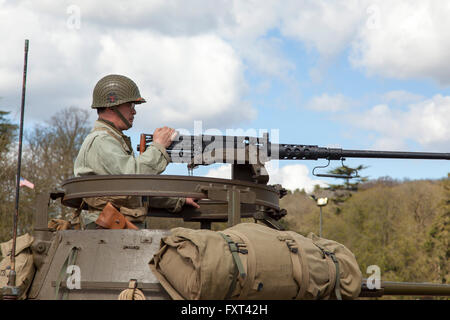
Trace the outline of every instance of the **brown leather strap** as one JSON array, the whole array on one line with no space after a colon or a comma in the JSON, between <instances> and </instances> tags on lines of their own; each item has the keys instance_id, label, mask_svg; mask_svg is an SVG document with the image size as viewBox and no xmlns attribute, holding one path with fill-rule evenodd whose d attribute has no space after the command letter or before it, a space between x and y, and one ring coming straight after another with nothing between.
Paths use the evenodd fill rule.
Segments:
<instances>
[{"instance_id":1,"label":"brown leather strap","mask_svg":"<svg viewBox=\"0 0 450 320\"><path fill-rule=\"evenodd\" d=\"M123 115L118 109L118 106L114 106L110 108L118 115L118 116L121 120L127 127L127 129L131 128L132 126L131 124Z\"/></svg>"}]
</instances>

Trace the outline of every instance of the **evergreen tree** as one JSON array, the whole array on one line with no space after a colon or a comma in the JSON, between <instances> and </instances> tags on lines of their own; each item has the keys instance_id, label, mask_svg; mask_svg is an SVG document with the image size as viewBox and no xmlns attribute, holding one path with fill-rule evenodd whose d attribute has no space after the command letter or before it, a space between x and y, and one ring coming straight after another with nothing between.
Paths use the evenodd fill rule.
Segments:
<instances>
[{"instance_id":1,"label":"evergreen tree","mask_svg":"<svg viewBox=\"0 0 450 320\"><path fill-rule=\"evenodd\" d=\"M362 170L368 168L368 166L360 165L355 168L353 168L342 165L342 166L336 168L328 171L329 174L344 176L350 178L344 178L345 182L342 184L333 185L335 184L330 185L330 190L334 191L334 196L332 200L337 206L334 211L338 214L342 211L339 205L343 203L351 197L354 192L358 191L359 186L362 182L366 182L368 179L368 177L361 177L358 173ZM353 183L350 182L351 179L355 179Z\"/></svg>"},{"instance_id":2,"label":"evergreen tree","mask_svg":"<svg viewBox=\"0 0 450 320\"><path fill-rule=\"evenodd\" d=\"M9 148L15 137L18 126L10 123L10 122L6 117L9 113L10 112L1 111L0 109L0 157L4 158L3 157L9 150Z\"/></svg>"},{"instance_id":3,"label":"evergreen tree","mask_svg":"<svg viewBox=\"0 0 450 320\"><path fill-rule=\"evenodd\" d=\"M344 177L345 181L343 185L331 185L331 188L338 189L343 189L353 191L357 191L359 184L368 180L368 177L361 177L358 173L362 170L368 168L368 166L360 165L355 168L348 167L344 165L328 171L329 174L333 174L338 175L349 177L350 178L345 178ZM356 182L350 183L350 179L351 179Z\"/></svg>"}]
</instances>

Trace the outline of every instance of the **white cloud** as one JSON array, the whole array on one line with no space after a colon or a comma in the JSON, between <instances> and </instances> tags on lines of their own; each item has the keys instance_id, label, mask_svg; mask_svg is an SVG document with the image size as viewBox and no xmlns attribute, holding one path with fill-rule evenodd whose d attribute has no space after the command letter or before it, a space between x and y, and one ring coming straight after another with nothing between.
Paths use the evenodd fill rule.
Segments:
<instances>
[{"instance_id":1,"label":"white cloud","mask_svg":"<svg viewBox=\"0 0 450 320\"><path fill-rule=\"evenodd\" d=\"M362 20L366 18L365 8L367 8L366 1L348 0L331 1L321 0L311 0L299 1L293 0L286 2L280 2L280 9L282 12L280 29L283 35L294 38L317 50L323 56L327 57L334 56L343 50L354 37L358 28L361 24Z\"/></svg>"},{"instance_id":2,"label":"white cloud","mask_svg":"<svg viewBox=\"0 0 450 320\"><path fill-rule=\"evenodd\" d=\"M242 39L233 39L231 42L239 54L248 64L248 69L252 72L256 71L264 75L272 76L287 80L292 80L288 78L289 72L295 69L295 64L289 61L285 58L281 48L282 42L279 38L272 38Z\"/></svg>"},{"instance_id":3,"label":"white cloud","mask_svg":"<svg viewBox=\"0 0 450 320\"><path fill-rule=\"evenodd\" d=\"M23 57L23 39L30 39L27 91L27 119L42 120L60 109L73 105L85 108L90 108L92 91L96 82L106 74L117 73L127 75L137 83L149 103L138 110L138 116L146 120L136 122L147 129L162 124L178 127L192 126L193 121L202 119L207 126L224 127L254 119L257 111L243 99L247 85L244 76L244 65L232 46L216 34L204 31L210 25L206 18L190 35L185 32L162 33L169 27L152 28L151 23L141 29L139 23L132 19L136 17L144 19L146 13L158 15L162 9L173 14L184 12L181 16L183 24L195 20L197 13L178 4L163 2L153 2L138 8L125 3L95 2L74 1L81 9L81 26L78 31L67 27L67 8L72 2L56 4L47 0L41 3L24 1L17 4L0 3L0 26L3 50L9 53L0 55L0 95L4 98L1 104L14 114L19 104ZM110 27L100 21L107 18L118 23ZM205 5L209 10L213 10L212 5ZM123 19L114 20L119 16Z\"/></svg>"},{"instance_id":4,"label":"white cloud","mask_svg":"<svg viewBox=\"0 0 450 320\"><path fill-rule=\"evenodd\" d=\"M125 29L150 29L162 34L175 36L196 35L215 29L221 25L231 23L230 4L225 0L206 1L200 0L190 0L188 4L183 1L149 0L119 1L98 0L94 1L86 0L61 0L57 2L50 0L31 1L23 0L16 0L14 7L32 11L42 17L46 16L55 19L67 19L74 12L68 12L68 8L75 6L80 10L82 25L94 25L107 31Z\"/></svg>"},{"instance_id":5,"label":"white cloud","mask_svg":"<svg viewBox=\"0 0 450 320\"><path fill-rule=\"evenodd\" d=\"M133 75L140 87L141 94L148 97L148 104L142 106L139 111L139 117L147 119L147 124L167 123L174 127L186 125L192 125L193 121L201 119L206 126L221 127L243 120L252 120L256 115L256 110L241 100L246 85L243 75L243 67L239 58L235 53L232 47L215 35L208 35L185 37L166 37L150 32L129 31L125 32L117 32L101 38L102 50L98 58L98 64L103 73L117 73Z\"/></svg>"},{"instance_id":6,"label":"white cloud","mask_svg":"<svg viewBox=\"0 0 450 320\"><path fill-rule=\"evenodd\" d=\"M276 162L272 161L265 164L269 175L269 180L268 184L280 184L285 188L291 190L300 189L305 189L305 191L309 193L314 190L315 185L319 185L324 188L328 185L324 182L319 180L314 180L309 177L309 169L304 165L300 164L286 165L280 168ZM227 164L209 170L205 176L218 178L231 179L231 165Z\"/></svg>"},{"instance_id":7,"label":"white cloud","mask_svg":"<svg viewBox=\"0 0 450 320\"><path fill-rule=\"evenodd\" d=\"M224 165L220 165L216 168L213 168L209 170L205 176L206 177L216 178L227 179L231 179L231 165L229 164L222 164Z\"/></svg>"},{"instance_id":8,"label":"white cloud","mask_svg":"<svg viewBox=\"0 0 450 320\"><path fill-rule=\"evenodd\" d=\"M322 94L322 95L311 98L309 102L306 104L306 108L312 110L317 111L332 112L336 112L348 110L354 103L348 98L341 94L330 95L326 93Z\"/></svg>"},{"instance_id":9,"label":"white cloud","mask_svg":"<svg viewBox=\"0 0 450 320\"><path fill-rule=\"evenodd\" d=\"M0 5L0 35L2 39L2 53L0 57L0 95L5 98L3 103L9 111L17 112L20 105L20 93L22 82L24 38L30 40L28 60L27 89L27 119L40 120L48 119L49 115L63 108L76 104L86 106L90 97L91 85L86 79L92 78L92 71L96 69L91 58L99 48L96 42L97 32L86 27L78 32L74 32L66 27L65 11L61 12L62 19L52 19L46 14L39 14L34 12L24 4L17 5L8 3Z\"/></svg>"},{"instance_id":10,"label":"white cloud","mask_svg":"<svg viewBox=\"0 0 450 320\"><path fill-rule=\"evenodd\" d=\"M450 69L446 67L450 57L450 19L450 5L449 1L426 0L391 1L375 0L339 0L335 1L317 0L289 1L238 1L234 2L231 17L220 29L224 35L231 34L233 38L241 38L253 45L252 40L263 37L271 30L278 30L282 36L301 42L308 48L319 53L320 59L319 64L351 48L349 59L353 65L371 74L400 79L417 78L429 78L446 85L450 84ZM286 66L290 63L280 56L263 52L266 58L275 57ZM318 69L313 69L313 76L317 74ZM252 62L255 55L248 57Z\"/></svg>"},{"instance_id":11,"label":"white cloud","mask_svg":"<svg viewBox=\"0 0 450 320\"><path fill-rule=\"evenodd\" d=\"M19 105L21 80L23 39L30 38L30 49L27 100L31 107L26 116L39 119L71 105L89 108L92 89L98 79L108 73L120 72L134 78L139 85L143 94L149 96L149 103L138 112L147 120L147 126L164 121L174 126L186 126L196 119L202 119L210 126L221 127L256 118L256 110L244 100L247 86L245 75L246 69L265 75L260 83L268 84L274 76L294 83L291 72L295 71L297 62L284 46L286 39L298 41L319 54L319 69L312 65L310 78L320 78L324 59L336 56L351 48L351 64L369 73L394 78L427 77L445 84L450 84L450 69L446 67L450 57L450 5L448 1L418 0L413 1L349 0L327 1L323 0L251 1L165 1L161 0L125 2L67 0L57 2L48 1L0 1L0 35L2 39L2 54L0 58L0 94L3 98L2 103L13 111ZM323 95L310 103L313 109L328 109L324 103L328 98L334 101L331 111L344 110L346 102L341 95ZM67 9L71 4L80 7L81 28L73 31L66 26L69 16ZM412 98L390 95L385 103ZM402 100L410 104L414 100ZM269 90L270 86L260 87Z\"/></svg>"},{"instance_id":12,"label":"white cloud","mask_svg":"<svg viewBox=\"0 0 450 320\"><path fill-rule=\"evenodd\" d=\"M276 35L269 35L270 31L278 29L282 18L281 13L282 3L276 0L257 1L253 0L245 1L235 0L230 2L229 14L229 19L222 22L217 30L218 34L231 43L248 66L251 72L259 72L265 75L279 77L285 80L292 80L288 78L289 72L295 69L295 64L287 59L281 50L284 40L280 37Z\"/></svg>"},{"instance_id":13,"label":"white cloud","mask_svg":"<svg viewBox=\"0 0 450 320\"><path fill-rule=\"evenodd\" d=\"M386 104L376 105L366 112L358 114L351 114L346 116L348 122L358 127L378 133L374 147L382 149L397 149L401 147L405 148L407 141L416 141L426 149L431 151L440 152L448 152L450 145L450 96L435 95L431 98L409 105L407 110L400 110L393 108Z\"/></svg>"},{"instance_id":14,"label":"white cloud","mask_svg":"<svg viewBox=\"0 0 450 320\"><path fill-rule=\"evenodd\" d=\"M258 67L257 61L262 58L251 51L251 47L255 47L255 39L260 39L272 30L278 30L282 36L298 41L314 52L319 54L319 68L312 68L311 75L315 78L321 78L322 69L320 65L350 48L349 60L355 68L360 68L370 74L399 79L416 78L430 78L448 86L450 82L450 69L446 67L450 57L450 19L450 5L449 1L425 0L393 1L373 0L338 0L334 1L318 0L293 0L289 1L251 1L245 2L235 1L230 14L231 18L218 29L225 37L243 39L248 44L242 54ZM288 59L269 51L261 51L260 55L265 56L265 60L275 57L275 65L279 64L278 70L290 71Z\"/></svg>"},{"instance_id":15,"label":"white cloud","mask_svg":"<svg viewBox=\"0 0 450 320\"><path fill-rule=\"evenodd\" d=\"M446 85L450 84L450 70L447 66L450 56L450 22L448 18L450 14L450 3L446 1L423 0L401 1L380 1L373 1L373 8L376 8L378 21L373 28L366 27L360 28L352 46L353 51L350 57L354 66L363 68L370 74L402 79L414 77L419 78L430 78Z\"/></svg>"},{"instance_id":16,"label":"white cloud","mask_svg":"<svg viewBox=\"0 0 450 320\"><path fill-rule=\"evenodd\" d=\"M307 193L311 193L314 189L315 185L319 185L322 187L327 187L328 185L324 182L320 180L314 180L310 178L309 174L309 170L307 166L299 164L286 165L282 167L278 167L277 164L273 164L273 160L272 162L267 163L266 168L269 174L269 184L281 184L285 188L291 190L300 189L304 189Z\"/></svg>"},{"instance_id":17,"label":"white cloud","mask_svg":"<svg viewBox=\"0 0 450 320\"><path fill-rule=\"evenodd\" d=\"M425 98L421 95L415 94L407 91L401 90L394 90L386 93L382 95L382 99L387 103L392 102L392 103L401 104L417 102L424 99Z\"/></svg>"}]
</instances>

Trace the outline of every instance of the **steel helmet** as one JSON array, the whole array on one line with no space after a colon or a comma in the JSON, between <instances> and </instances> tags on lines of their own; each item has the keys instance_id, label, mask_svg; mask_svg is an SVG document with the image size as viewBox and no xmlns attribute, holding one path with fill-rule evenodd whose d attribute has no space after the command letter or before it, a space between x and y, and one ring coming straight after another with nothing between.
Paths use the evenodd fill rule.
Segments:
<instances>
[{"instance_id":1,"label":"steel helmet","mask_svg":"<svg viewBox=\"0 0 450 320\"><path fill-rule=\"evenodd\" d=\"M112 74L104 77L98 81L93 91L93 100L91 108L103 108L117 106L124 103L131 102L138 104L147 102L141 96L138 88L134 81L125 76L121 75Z\"/></svg>"}]
</instances>

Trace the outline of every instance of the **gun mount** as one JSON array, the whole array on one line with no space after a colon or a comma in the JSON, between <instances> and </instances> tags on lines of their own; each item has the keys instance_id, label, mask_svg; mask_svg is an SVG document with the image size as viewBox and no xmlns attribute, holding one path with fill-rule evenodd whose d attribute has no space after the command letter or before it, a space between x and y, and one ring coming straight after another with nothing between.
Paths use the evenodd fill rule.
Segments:
<instances>
[{"instance_id":1,"label":"gun mount","mask_svg":"<svg viewBox=\"0 0 450 320\"><path fill-rule=\"evenodd\" d=\"M241 217L247 218L252 217L274 227L276 221L286 214L284 210L279 208L279 198L284 194L278 185L272 186L251 183L244 181L234 181L225 179L163 175L123 175L117 176L112 175L108 176L91 176L66 180L63 184L65 191L59 194L62 198L62 204L75 208L79 208L82 202L82 198L101 196L114 196L125 195L149 197L153 196L162 197L189 197L201 199L199 203L201 208L186 207L179 215L186 221L193 221L200 222L205 228L210 226L210 222L228 222L230 226L240 222ZM172 217L175 215L163 209L151 208L148 215L158 217Z\"/></svg>"}]
</instances>

